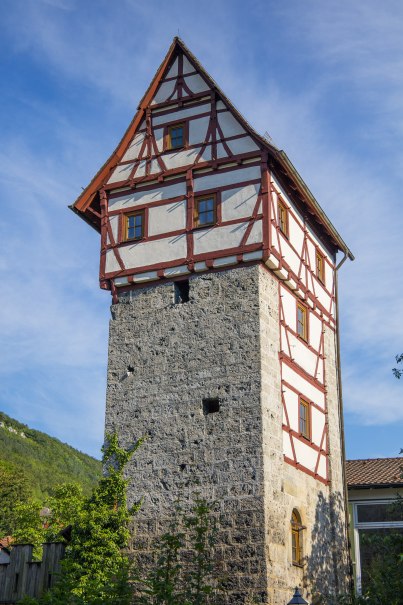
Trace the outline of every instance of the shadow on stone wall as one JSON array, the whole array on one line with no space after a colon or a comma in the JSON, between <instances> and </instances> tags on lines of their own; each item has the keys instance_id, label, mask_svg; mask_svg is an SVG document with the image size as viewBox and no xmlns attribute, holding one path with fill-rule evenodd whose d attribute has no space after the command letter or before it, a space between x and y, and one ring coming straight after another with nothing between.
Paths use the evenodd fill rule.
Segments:
<instances>
[{"instance_id":1,"label":"shadow on stone wall","mask_svg":"<svg viewBox=\"0 0 403 605\"><path fill-rule=\"evenodd\" d=\"M311 552L307 562L306 579L313 589L312 604L323 602L332 602L332 596L346 593L348 589L348 547L345 529L344 497L338 492L331 494L329 500L319 491L315 515L315 520L312 532L312 543Z\"/></svg>"}]
</instances>

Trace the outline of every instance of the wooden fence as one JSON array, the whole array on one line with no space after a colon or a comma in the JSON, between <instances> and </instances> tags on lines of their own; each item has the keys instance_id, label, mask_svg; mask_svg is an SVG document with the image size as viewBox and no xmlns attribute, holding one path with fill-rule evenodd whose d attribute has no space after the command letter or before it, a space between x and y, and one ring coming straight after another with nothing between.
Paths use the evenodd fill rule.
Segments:
<instances>
[{"instance_id":1,"label":"wooden fence","mask_svg":"<svg viewBox=\"0 0 403 605\"><path fill-rule=\"evenodd\" d=\"M41 561L32 561L33 545L15 545L11 549L9 562L0 564L0 605L11 605L16 603L24 596L39 597L50 588L53 586L60 571L60 562L64 554L65 547L63 543L48 543L43 545L43 555Z\"/></svg>"}]
</instances>

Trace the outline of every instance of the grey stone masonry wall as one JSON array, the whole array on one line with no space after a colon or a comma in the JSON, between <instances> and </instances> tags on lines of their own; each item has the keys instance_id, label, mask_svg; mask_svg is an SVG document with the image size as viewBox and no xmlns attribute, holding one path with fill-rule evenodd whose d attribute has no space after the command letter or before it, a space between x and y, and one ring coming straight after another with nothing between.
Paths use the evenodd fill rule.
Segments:
<instances>
[{"instance_id":1,"label":"grey stone masonry wall","mask_svg":"<svg viewBox=\"0 0 403 605\"><path fill-rule=\"evenodd\" d=\"M149 437L127 470L130 477L129 501L145 498L138 520L137 538L146 548L151 548L153 539L162 531L171 515L175 499L192 499L196 493L219 504L220 529L218 555L221 560L220 573L226 577L230 603L245 603L249 594L265 604L267 587L265 553L263 469L260 367L259 266L201 275L190 279L190 301L183 304L174 304L174 287L172 283L134 291L113 307L110 334L106 422L106 432L117 430L122 443L127 446L143 434ZM206 398L219 398L220 412L204 415L202 401Z\"/></svg>"},{"instance_id":2,"label":"grey stone masonry wall","mask_svg":"<svg viewBox=\"0 0 403 605\"><path fill-rule=\"evenodd\" d=\"M331 488L286 463L283 458L281 383L279 356L279 280L261 265L190 276L189 303L175 304L173 283L159 284L120 295L118 304L113 306L110 330L106 419L106 432L118 431L121 444L127 447L144 434L148 438L126 470L130 478L129 503L145 499L136 520L135 545L142 545L143 560L152 560L154 539L166 529L175 501L192 502L197 493L211 502L215 501L219 532L215 556L219 563L218 572L226 581L226 602L231 604L256 602L283 605L289 600L296 585L304 586L305 592L311 594L319 587L330 592L343 585L344 569L338 575L335 553L339 549L339 560L344 560L342 484L334 342L332 333L326 336L331 466L334 484ZM304 536L305 566L300 568L292 565L290 521L293 507L298 508L307 527ZM203 399L218 397L220 408L217 413L205 414ZM327 577L326 586L320 579Z\"/></svg>"}]
</instances>

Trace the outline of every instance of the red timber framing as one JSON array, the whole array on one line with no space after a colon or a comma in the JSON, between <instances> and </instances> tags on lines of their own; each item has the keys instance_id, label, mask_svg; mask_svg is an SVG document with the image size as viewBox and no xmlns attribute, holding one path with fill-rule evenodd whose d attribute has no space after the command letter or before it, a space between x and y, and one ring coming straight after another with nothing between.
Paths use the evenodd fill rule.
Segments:
<instances>
[{"instance_id":1,"label":"red timber framing","mask_svg":"<svg viewBox=\"0 0 403 605\"><path fill-rule=\"evenodd\" d=\"M281 337L279 356L283 385L284 433L291 446L284 460L324 483L328 483L328 471L324 474L322 460L328 457L326 381L325 376L324 330L335 331L335 280L330 278L334 275L336 251L341 251L350 258L354 257L286 156L251 127L179 38L175 38L140 103L137 112L116 149L70 208L101 234L100 288L111 290L114 304L118 301L118 293L143 286L142 275L149 275L151 280L168 279L173 281L196 271L218 271L227 269L230 263L219 266L218 260L231 258L231 264L259 263L279 281L279 326ZM306 341L298 337L297 328L286 314L281 294L281 288L286 288L296 305L303 304L308 318L322 325L320 338L314 342L309 335ZM311 439L301 436L290 420L286 391L310 403ZM231 191L248 187L255 192L247 210L226 215L225 202ZM215 223L206 228L195 223L196 200L208 196L215 197ZM146 247L170 239L185 242L174 259L150 257ZM125 237L126 216L140 212L144 218L143 235L137 242ZM239 239L219 247L217 235L211 248L202 247L200 241L205 232L217 229L216 233L239 232ZM152 212L164 212L177 207L184 208L180 219L152 228ZM183 125L183 146L173 149L169 142L170 130L174 125ZM293 340L297 339L309 359L314 360L308 368L302 358L297 358ZM278 197L286 210L287 228L285 234L278 220ZM290 368L307 389L294 387L284 375ZM301 456L301 444L315 454L315 463L309 465ZM323 261L325 279L319 280L316 264L317 252ZM323 406L308 395L315 389L323 398ZM230 118L238 127L226 130L224 121ZM292 234L296 224L301 230L301 237L294 239ZM318 418L323 425L319 437L314 425ZM169 270L181 266L182 276L173 275ZM144 260L132 264L128 261L137 255ZM274 259L277 269L271 268L270 259ZM152 193L158 190L161 196L152 198ZM199 140L195 132L203 132Z\"/></svg>"},{"instance_id":2,"label":"red timber framing","mask_svg":"<svg viewBox=\"0 0 403 605\"><path fill-rule=\"evenodd\" d=\"M260 151L261 160L267 157L267 167L275 172L295 201L309 213L311 222L323 236L331 248L343 250L352 259L352 254L335 229L283 151L279 150L256 132L236 109L179 37L175 37L165 57L140 103L137 112L117 147L89 184L70 208L97 230L101 231L101 221L99 207L101 189L112 190L123 186L134 185L136 181L135 175L142 158L147 162L146 173L150 171L152 150L161 171L156 176L148 174L138 179L142 182L156 178L162 181L174 174L186 174L186 167L167 170L163 160L164 152L157 153L150 117L156 110L173 111L190 106L194 107L198 103L203 104L210 98L211 109L208 114L211 120L209 132L204 144L212 146L212 161L200 162L200 168L207 166L213 168L217 165L227 162L230 157L237 162L242 163L250 157L257 157L256 152L232 155L229 144L230 138L225 138L216 118L218 113L229 110L253 139ZM109 178L115 167L120 164L134 137L144 122L147 136L131 173L125 180L107 185ZM173 64L178 57L178 74L167 79L176 82L170 97L162 103L150 105L165 75ZM183 57L194 67L185 76L201 76L209 90L192 93L183 74ZM226 158L216 158L216 148L220 142L228 154ZM220 100L225 107L217 110L214 106L214 100ZM241 138L239 134L232 138ZM198 163L192 160L192 166Z\"/></svg>"},{"instance_id":3,"label":"red timber framing","mask_svg":"<svg viewBox=\"0 0 403 605\"><path fill-rule=\"evenodd\" d=\"M282 289L287 287L279 283L280 352L279 357L281 373L283 416L283 430L285 434L285 439L289 439L291 454L283 456L286 462L305 472L325 484L329 483L328 464L328 440L327 399L324 346L324 339L325 323L323 317L316 315L316 318L321 325L319 340L314 347L309 341L302 340L296 330L287 323L282 293ZM299 407L301 399L309 404L309 416L310 434L309 439L300 433L299 424ZM314 361L312 372L305 364L306 354L301 355L299 364L294 358L296 340L310 353ZM291 369L298 377L298 387L284 377L284 366ZM289 300L289 305L294 304L297 310L300 299L287 289ZM290 421L290 406L294 406L294 427ZM325 473L319 471L321 457L325 462ZM305 449L305 453L296 447L295 441L302 443ZM318 402L312 399L308 392L317 392ZM307 461L316 460L309 465ZM323 370L319 374L319 366ZM307 313L314 312L307 309Z\"/></svg>"}]
</instances>

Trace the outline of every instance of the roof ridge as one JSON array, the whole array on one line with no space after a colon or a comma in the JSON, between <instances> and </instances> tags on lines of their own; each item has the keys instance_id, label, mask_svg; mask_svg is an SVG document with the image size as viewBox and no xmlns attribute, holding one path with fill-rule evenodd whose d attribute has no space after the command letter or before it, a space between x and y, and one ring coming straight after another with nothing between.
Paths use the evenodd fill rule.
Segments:
<instances>
[{"instance_id":1,"label":"roof ridge","mask_svg":"<svg viewBox=\"0 0 403 605\"><path fill-rule=\"evenodd\" d=\"M356 462L369 461L388 460L401 460L403 463L403 458L402 456L398 456L396 457L387 457L369 458L351 459L347 459L346 462Z\"/></svg>"}]
</instances>

